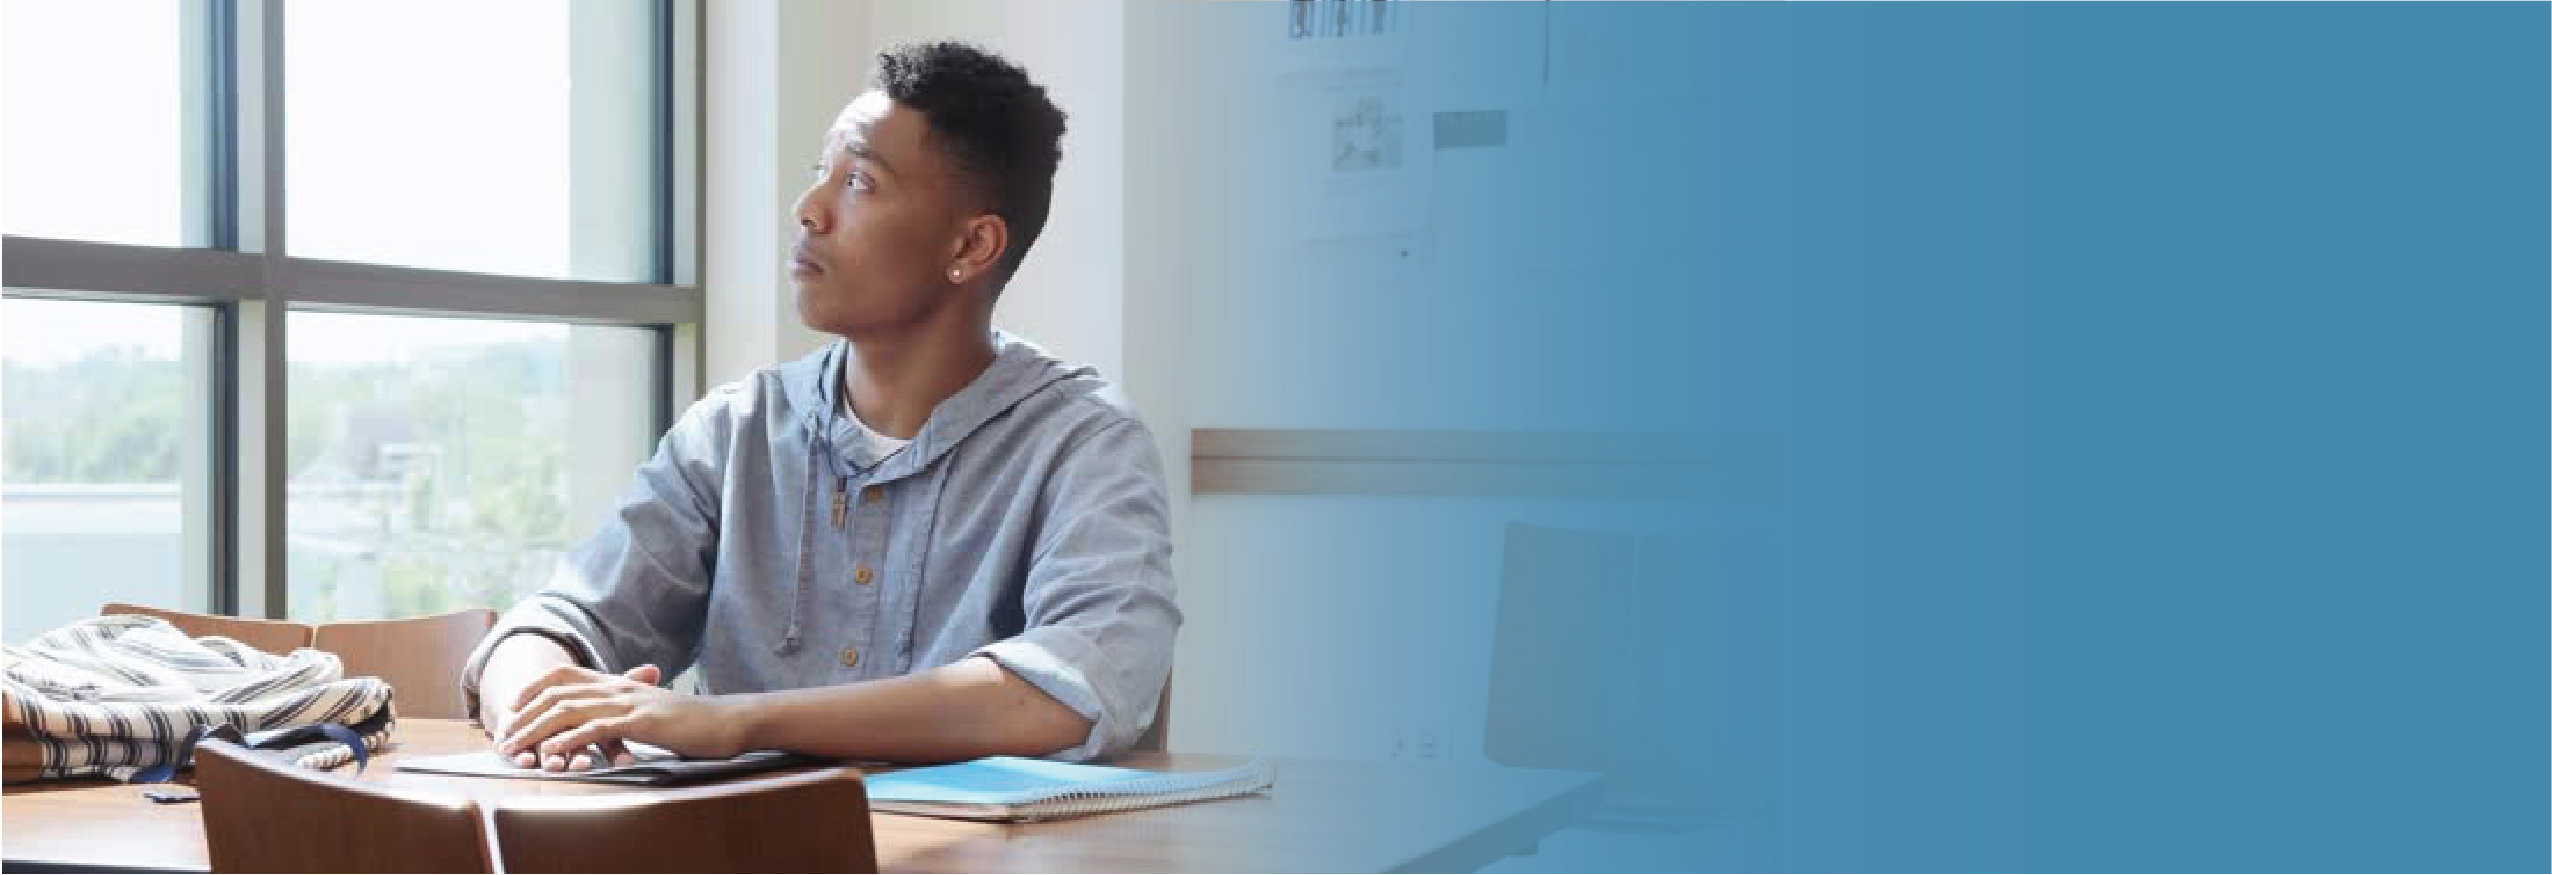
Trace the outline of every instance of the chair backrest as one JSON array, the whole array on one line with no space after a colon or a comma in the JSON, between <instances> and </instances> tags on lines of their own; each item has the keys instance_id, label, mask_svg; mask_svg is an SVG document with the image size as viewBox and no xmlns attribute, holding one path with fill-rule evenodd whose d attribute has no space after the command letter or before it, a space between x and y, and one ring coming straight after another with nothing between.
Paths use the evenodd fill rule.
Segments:
<instances>
[{"instance_id":1,"label":"chair backrest","mask_svg":"<svg viewBox=\"0 0 2552 875\"><path fill-rule=\"evenodd\" d=\"M1511 766L1613 771L1614 734L1621 724L1611 672L1628 663L1623 654L1609 651L1643 630L1624 628L1630 619L1644 619L1627 596L1636 575L1636 538L1628 534L1563 530L1511 523L1506 534L1503 574L1492 653L1489 705L1484 732L1484 752L1492 761Z\"/></svg>"},{"instance_id":2,"label":"chair backrest","mask_svg":"<svg viewBox=\"0 0 2552 875\"><path fill-rule=\"evenodd\" d=\"M215 872L492 872L479 808L473 801L393 790L322 771L302 768L270 755L253 752L226 741L210 738L196 748L195 772L210 863Z\"/></svg>"},{"instance_id":3,"label":"chair backrest","mask_svg":"<svg viewBox=\"0 0 2552 875\"><path fill-rule=\"evenodd\" d=\"M1608 773L1607 796L1617 804L1680 805L1698 795L1737 793L1762 783L1761 764L1773 733L1768 661L1779 624L1751 540L1735 532L1632 533L1570 530L1515 523L1508 526L1482 746L1488 759L1509 766L1592 770Z\"/></svg>"},{"instance_id":4,"label":"chair backrest","mask_svg":"<svg viewBox=\"0 0 2552 875\"><path fill-rule=\"evenodd\" d=\"M387 682L393 690L396 712L401 717L438 718L465 718L468 714L458 678L469 654L495 623L495 611L474 608L437 616L398 620L330 622L317 627L312 646L339 656L347 676L376 676Z\"/></svg>"},{"instance_id":5,"label":"chair backrest","mask_svg":"<svg viewBox=\"0 0 2552 875\"><path fill-rule=\"evenodd\" d=\"M193 613L118 602L105 604L99 611L100 615L144 615L166 620L182 632L195 637L227 637L260 651L280 655L311 646L314 632L310 625L289 621L254 619Z\"/></svg>"},{"instance_id":6,"label":"chair backrest","mask_svg":"<svg viewBox=\"0 0 2552 875\"><path fill-rule=\"evenodd\" d=\"M644 794L561 795L522 797L498 802L493 810L497 854L508 872L877 872L876 855L864 784L856 768L830 767L807 773Z\"/></svg>"},{"instance_id":7,"label":"chair backrest","mask_svg":"<svg viewBox=\"0 0 2552 875\"><path fill-rule=\"evenodd\" d=\"M1129 749L1135 752L1163 752L1167 750L1166 744L1169 731L1173 674L1165 677L1152 723Z\"/></svg>"}]
</instances>

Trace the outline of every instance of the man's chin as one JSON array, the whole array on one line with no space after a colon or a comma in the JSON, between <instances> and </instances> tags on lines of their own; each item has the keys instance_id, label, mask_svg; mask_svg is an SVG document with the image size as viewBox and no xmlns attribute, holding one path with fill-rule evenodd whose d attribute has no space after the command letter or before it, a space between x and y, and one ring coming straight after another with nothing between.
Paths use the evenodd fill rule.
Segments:
<instances>
[{"instance_id":1,"label":"man's chin","mask_svg":"<svg viewBox=\"0 0 2552 875\"><path fill-rule=\"evenodd\" d=\"M842 314L836 312L837 307L829 306L819 297L821 293L802 282L797 286L796 307L802 325L812 330L827 334L842 334Z\"/></svg>"}]
</instances>

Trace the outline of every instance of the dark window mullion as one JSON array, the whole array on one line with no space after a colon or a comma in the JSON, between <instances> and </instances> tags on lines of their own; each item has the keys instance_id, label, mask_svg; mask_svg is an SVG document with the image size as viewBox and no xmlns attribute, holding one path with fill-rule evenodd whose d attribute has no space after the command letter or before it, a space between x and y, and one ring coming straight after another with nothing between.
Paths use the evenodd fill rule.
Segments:
<instances>
[{"instance_id":1,"label":"dark window mullion","mask_svg":"<svg viewBox=\"0 0 2552 875\"><path fill-rule=\"evenodd\" d=\"M209 398L211 456L209 485L212 490L208 556L212 562L209 607L214 614L240 614L239 550L240 470L238 456L240 427L239 356L240 305L234 301L215 305ZM236 252L240 247L239 50L237 0L205 0L210 8L205 34L189 36L207 40L210 68L204 71L209 100L210 198L211 249Z\"/></svg>"},{"instance_id":2,"label":"dark window mullion","mask_svg":"<svg viewBox=\"0 0 2552 875\"><path fill-rule=\"evenodd\" d=\"M659 284L674 284L674 252L676 223L674 219L676 174L674 164L674 103L677 84L674 63L674 0L654 0L650 35L653 93L651 103L650 177L653 184L650 238L653 248L651 260L652 281Z\"/></svg>"},{"instance_id":3,"label":"dark window mullion","mask_svg":"<svg viewBox=\"0 0 2552 875\"><path fill-rule=\"evenodd\" d=\"M207 0L211 6L208 35L210 65L206 79L211 92L209 121L213 128L209 141L211 150L211 249L235 251L239 248L238 145L237 10L235 0Z\"/></svg>"}]
</instances>

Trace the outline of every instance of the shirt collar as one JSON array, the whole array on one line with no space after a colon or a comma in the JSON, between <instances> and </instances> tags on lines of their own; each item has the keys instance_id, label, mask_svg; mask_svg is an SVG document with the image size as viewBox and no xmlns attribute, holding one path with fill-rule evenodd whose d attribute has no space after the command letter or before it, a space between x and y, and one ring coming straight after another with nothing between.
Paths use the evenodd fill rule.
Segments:
<instances>
[{"instance_id":1,"label":"shirt collar","mask_svg":"<svg viewBox=\"0 0 2552 875\"><path fill-rule=\"evenodd\" d=\"M1048 386L1067 379L1097 375L1094 367L1065 365L1029 341L1003 331L994 330L995 359L981 374L953 395L937 404L921 429L903 451L887 459L873 477L880 482L901 478L930 466L993 419ZM848 447L857 431L839 411L841 363L851 348L848 339L839 339L783 370L783 383L795 410L809 412L807 427L829 429L836 446Z\"/></svg>"}]
</instances>

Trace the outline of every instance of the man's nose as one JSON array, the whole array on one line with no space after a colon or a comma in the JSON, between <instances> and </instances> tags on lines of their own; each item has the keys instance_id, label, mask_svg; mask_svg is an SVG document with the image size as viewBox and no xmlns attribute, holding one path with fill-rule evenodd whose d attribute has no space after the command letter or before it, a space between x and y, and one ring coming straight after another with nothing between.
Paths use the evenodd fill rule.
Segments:
<instances>
[{"instance_id":1,"label":"man's nose","mask_svg":"<svg viewBox=\"0 0 2552 875\"><path fill-rule=\"evenodd\" d=\"M796 205L795 213L800 227L810 234L823 234L830 217L825 216L818 200L811 191L799 199Z\"/></svg>"}]
</instances>

